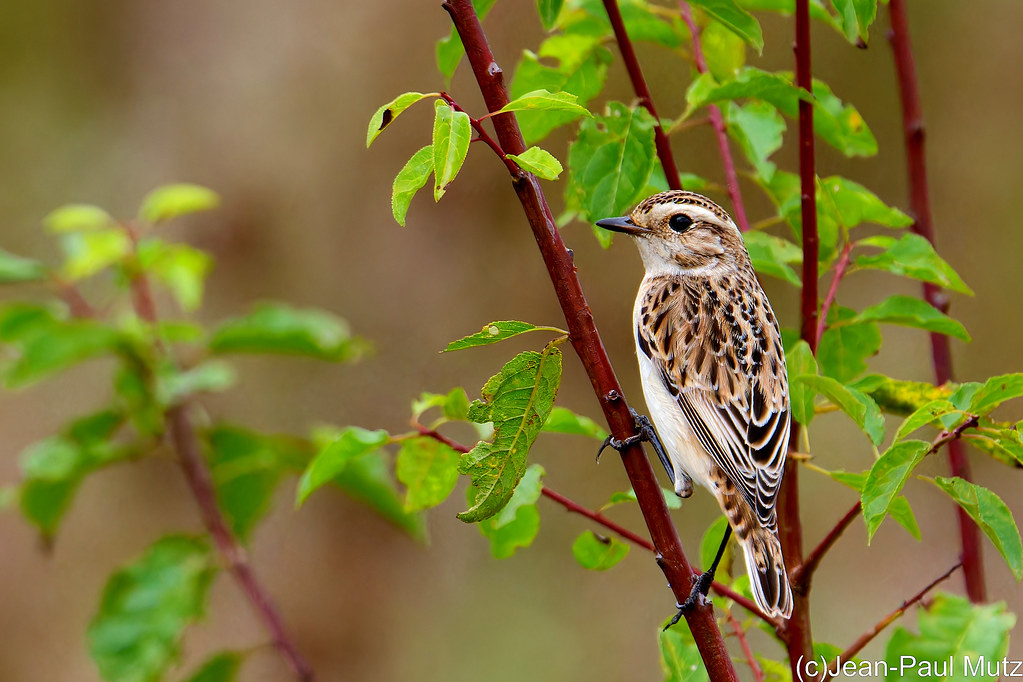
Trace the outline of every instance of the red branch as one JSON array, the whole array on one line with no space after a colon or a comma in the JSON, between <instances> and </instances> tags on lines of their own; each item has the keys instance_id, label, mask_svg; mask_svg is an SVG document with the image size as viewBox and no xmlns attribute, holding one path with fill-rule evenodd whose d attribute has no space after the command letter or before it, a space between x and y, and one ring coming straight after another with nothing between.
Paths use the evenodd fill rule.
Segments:
<instances>
[{"instance_id":1,"label":"red branch","mask_svg":"<svg viewBox=\"0 0 1023 682\"><path fill-rule=\"evenodd\" d=\"M837 657L827 668L822 679L822 682L837 673L840 665L844 662L850 660L855 656L872 640L889 625L904 614L906 610L924 598L932 589L945 580L957 569L964 565L960 561L939 577L930 583L914 596L904 602L897 608L876 624L868 631L862 635Z\"/></svg>"},{"instance_id":2,"label":"red branch","mask_svg":"<svg viewBox=\"0 0 1023 682\"><path fill-rule=\"evenodd\" d=\"M798 568L792 572L790 579L793 584L800 584L802 591L809 591L812 577L824 556L847 528L859 515L861 508L861 503L857 502L836 524L820 543L808 555Z\"/></svg>"},{"instance_id":3,"label":"red branch","mask_svg":"<svg viewBox=\"0 0 1023 682\"><path fill-rule=\"evenodd\" d=\"M551 489L545 486L541 489L543 495L563 506L566 510L583 516L607 528L622 537L651 552L655 551L654 545L648 540L617 524L598 512L588 509Z\"/></svg>"},{"instance_id":4,"label":"red branch","mask_svg":"<svg viewBox=\"0 0 1023 682\"><path fill-rule=\"evenodd\" d=\"M739 622L731 612L727 610L726 618L735 636L739 642L747 662L750 668L755 682L764 682L764 675L749 645L746 635Z\"/></svg>"},{"instance_id":5,"label":"red branch","mask_svg":"<svg viewBox=\"0 0 1023 682\"><path fill-rule=\"evenodd\" d=\"M852 247L852 242L847 241L835 266L835 271L832 281L821 308L817 325L816 337L818 344L826 328L826 322L830 308L836 299L838 287L847 270L849 264Z\"/></svg>"},{"instance_id":6,"label":"red branch","mask_svg":"<svg viewBox=\"0 0 1023 682\"><path fill-rule=\"evenodd\" d=\"M646 108L655 120L655 143L657 154L671 189L682 189L680 178L668 137L661 125L661 121L654 107L653 100L630 39L627 34L617 0L603 0L613 31L634 90L642 105Z\"/></svg>"},{"instance_id":7,"label":"red branch","mask_svg":"<svg viewBox=\"0 0 1023 682\"><path fill-rule=\"evenodd\" d=\"M911 208L915 221L911 229L934 243L934 231L930 206L925 153L925 129L920 101L914 58L911 44L904 0L891 0L889 4L891 27L889 38L893 49L902 110ZM986 590L979 529L966 512L956 506L962 549L962 561L967 593L972 603L986 602ZM930 337L936 383L942 385L954 379L949 337L933 332ZM949 445L950 467L953 475L971 481L971 472L964 445L957 440ZM938 287L929 283L923 283L924 298L937 309L947 313L949 304L946 294Z\"/></svg>"},{"instance_id":8,"label":"red branch","mask_svg":"<svg viewBox=\"0 0 1023 682\"><path fill-rule=\"evenodd\" d=\"M566 249L536 176L518 169L512 175L514 187L544 260L568 326L570 340L590 380L612 434L620 440L636 435L635 424L595 325L579 281L571 253ZM658 562L680 604L688 597L695 574L684 553L653 470L640 444L622 449L621 456L658 554ZM494 57L470 0L448 0L442 5L449 14L458 33L489 112L499 111L509 100L502 73ZM736 674L710 605L703 604L686 612L686 619L712 680L737 680ZM498 140L504 153L522 154L525 147L514 113L505 113L492 116Z\"/></svg>"},{"instance_id":9,"label":"red branch","mask_svg":"<svg viewBox=\"0 0 1023 682\"><path fill-rule=\"evenodd\" d=\"M722 113L719 107L713 103L708 106L709 118L716 135L726 180L726 184L733 207L732 213L735 217L737 225L742 232L748 231L750 227L746 214L739 184L738 176L730 147ZM679 4L683 19L692 37L692 46L694 61L698 72L702 74L708 70L699 32L694 20L691 8L685 0L680 0Z\"/></svg>"}]
</instances>

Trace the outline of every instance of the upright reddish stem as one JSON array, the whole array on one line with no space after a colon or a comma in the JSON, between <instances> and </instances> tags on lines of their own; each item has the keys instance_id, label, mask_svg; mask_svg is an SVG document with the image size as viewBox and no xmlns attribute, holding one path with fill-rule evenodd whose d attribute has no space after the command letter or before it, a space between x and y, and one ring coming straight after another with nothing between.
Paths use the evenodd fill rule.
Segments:
<instances>
[{"instance_id":1,"label":"upright reddish stem","mask_svg":"<svg viewBox=\"0 0 1023 682\"><path fill-rule=\"evenodd\" d=\"M591 382L612 433L619 440L636 434L634 421L601 340L579 282L571 254L565 246L537 179L531 174L520 170L512 174L514 187L543 257L568 326L570 340ZM652 468L640 444L623 449L621 456L658 554L658 561L679 603L688 597L695 574L685 555ZM447 0L443 6L448 12L463 43L469 61L489 112L499 111L509 100L502 71L496 62L470 0ZM711 605L703 604L685 613L685 617L712 680L738 680ZM493 124L500 144L505 153L521 154L525 147L515 116L511 112L493 116Z\"/></svg>"},{"instance_id":2,"label":"upright reddish stem","mask_svg":"<svg viewBox=\"0 0 1023 682\"><path fill-rule=\"evenodd\" d=\"M904 0L890 0L889 7L891 26L889 39L893 48L903 117L903 126L911 207L915 221L911 228L916 233L935 243L926 169L925 146L925 129L920 101L917 77ZM979 529L962 507L956 506L961 541L963 570L967 593L972 602L981 603L987 600ZM954 378L949 338L943 334L930 333L932 360L936 382L941 386ZM950 467L953 475L971 481L971 472L964 445L958 440L950 443L948 447ZM948 311L949 302L945 293L936 285L923 283L924 299L943 313Z\"/></svg>"},{"instance_id":3,"label":"upright reddish stem","mask_svg":"<svg viewBox=\"0 0 1023 682\"><path fill-rule=\"evenodd\" d=\"M682 189L680 178L669 140L661 124L660 119L655 109L652 97L634 50L632 43L627 34L622 16L616 0L603 0L616 40L634 90L642 105L646 108L655 120L655 143L657 154L665 174L670 189Z\"/></svg>"},{"instance_id":4,"label":"upright reddish stem","mask_svg":"<svg viewBox=\"0 0 1023 682\"><path fill-rule=\"evenodd\" d=\"M721 110L717 105L711 103L708 107L708 116L716 135L729 194L733 207L732 213L740 230L745 233L750 227L746 214L739 184L738 176L729 143L726 128ZM680 0L679 4L683 19L692 37L692 48L695 65L699 73L705 73L708 69L702 46L699 30L694 21L691 8L685 0Z\"/></svg>"}]
</instances>

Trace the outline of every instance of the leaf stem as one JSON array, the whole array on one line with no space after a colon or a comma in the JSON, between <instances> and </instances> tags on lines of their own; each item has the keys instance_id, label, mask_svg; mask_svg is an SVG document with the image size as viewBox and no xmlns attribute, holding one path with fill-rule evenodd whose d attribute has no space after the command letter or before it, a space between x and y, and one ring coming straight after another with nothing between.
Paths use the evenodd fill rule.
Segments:
<instances>
[{"instance_id":1,"label":"leaf stem","mask_svg":"<svg viewBox=\"0 0 1023 682\"><path fill-rule=\"evenodd\" d=\"M709 119L715 132L722 161L728 191L733 207L732 213L741 232L747 232L750 228L742 197L735 165L731 151L721 109L715 104L708 105ZM699 30L695 23L690 5L684 0L680 0L679 4L683 19L687 26L692 38L692 48L695 65L699 73L703 74L708 70Z\"/></svg>"},{"instance_id":2,"label":"leaf stem","mask_svg":"<svg viewBox=\"0 0 1023 682\"><path fill-rule=\"evenodd\" d=\"M482 119L476 119L469 114L452 98L445 92L441 92L440 96L447 102L457 111L464 113L468 116L471 125L478 135L478 139L489 146L505 164L509 171L514 175L524 172L520 167L507 157L506 153L501 147L486 131L482 125ZM495 115L492 112L488 117Z\"/></svg>"},{"instance_id":3,"label":"leaf stem","mask_svg":"<svg viewBox=\"0 0 1023 682\"><path fill-rule=\"evenodd\" d=\"M656 150L670 188L678 190L682 189L679 172L673 154L668 136L661 124L661 120L656 111L650 91L637 58L631 41L627 33L617 0L602 0L607 13L633 89L641 104L651 114L655 121L655 142Z\"/></svg>"},{"instance_id":4,"label":"leaf stem","mask_svg":"<svg viewBox=\"0 0 1023 682\"><path fill-rule=\"evenodd\" d=\"M910 39L905 0L891 0L889 4L891 27L888 36L893 49L903 120L903 127L911 208L914 219L912 231L935 243L926 169L925 144L925 127L923 119L914 57ZM983 565L979 528L962 508L956 507L962 552L963 568L967 594L972 603L985 603L987 593ZM954 379L950 342L946 335L930 333L932 360L937 385L942 385ZM952 474L968 481L972 480L970 464L963 443L957 440L949 446L949 461ZM949 297L937 286L930 283L923 283L924 299L943 313L948 313Z\"/></svg>"},{"instance_id":5,"label":"leaf stem","mask_svg":"<svg viewBox=\"0 0 1023 682\"><path fill-rule=\"evenodd\" d=\"M821 308L817 323L816 336L818 344L826 328L826 322L830 308L833 304L836 298L839 284L847 272L850 261L851 251L853 247L852 242L847 240L838 260L836 264L832 281Z\"/></svg>"},{"instance_id":6,"label":"leaf stem","mask_svg":"<svg viewBox=\"0 0 1023 682\"><path fill-rule=\"evenodd\" d=\"M850 660L855 656L872 640L889 625L900 617L912 606L923 599L927 593L949 577L957 569L964 565L961 560L909 599L902 602L902 604L858 638L829 665L825 671L822 682L837 673L841 662Z\"/></svg>"}]
</instances>

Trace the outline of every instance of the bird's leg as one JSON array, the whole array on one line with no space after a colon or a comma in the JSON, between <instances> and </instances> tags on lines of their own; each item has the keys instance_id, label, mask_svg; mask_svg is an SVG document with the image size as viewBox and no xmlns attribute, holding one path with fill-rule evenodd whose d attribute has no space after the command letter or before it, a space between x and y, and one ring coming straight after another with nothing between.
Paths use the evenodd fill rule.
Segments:
<instances>
[{"instance_id":1,"label":"bird's leg","mask_svg":"<svg viewBox=\"0 0 1023 682\"><path fill-rule=\"evenodd\" d=\"M696 606L699 601L707 595L712 584L716 570L721 560L731 535L732 527L728 525L716 555L709 569L694 579L694 583L690 595L683 604L677 604L678 610L675 615L664 629L666 630L677 623L685 612Z\"/></svg>"},{"instance_id":2,"label":"bird's leg","mask_svg":"<svg viewBox=\"0 0 1023 682\"><path fill-rule=\"evenodd\" d=\"M679 472L682 477L681 486L676 485L676 472L656 431L651 421L647 416L639 414L634 408L630 408L638 433L623 440L618 440L609 434L598 451L597 456L598 461L603 451L609 446L620 452L624 448L635 443L645 441L650 443L658 457L678 495L685 498L690 496L692 491L692 480L683 472Z\"/></svg>"}]
</instances>

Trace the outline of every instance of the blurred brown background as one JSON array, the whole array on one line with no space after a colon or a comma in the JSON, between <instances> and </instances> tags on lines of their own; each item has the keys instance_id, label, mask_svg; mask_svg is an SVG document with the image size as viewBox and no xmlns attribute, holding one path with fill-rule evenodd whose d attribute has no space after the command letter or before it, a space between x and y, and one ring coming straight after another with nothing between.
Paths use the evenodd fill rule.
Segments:
<instances>
[{"instance_id":1,"label":"blurred brown background","mask_svg":"<svg viewBox=\"0 0 1023 682\"><path fill-rule=\"evenodd\" d=\"M55 247L40 234L40 218L68 201L90 201L131 216L144 192L167 181L195 181L222 193L222 209L170 229L217 256L203 318L212 321L267 297L331 309L377 345L375 356L357 365L332 367L291 359L246 360L239 389L207 403L211 411L261 429L302 431L323 422L402 430L417 393L463 385L471 394L530 338L476 351L438 356L437 348L495 318L561 325L560 312L503 168L487 151L474 148L461 177L437 206L426 191L414 200L404 231L389 217L390 182L406 158L430 137L430 106L411 110L367 152L364 128L373 109L402 91L444 88L434 68L433 45L450 27L439 2L179 0L175 2L43 0L0 3L0 213L4 249L52 259ZM274 512L255 535L251 559L322 680L659 680L655 630L674 604L656 564L638 550L608 574L585 572L571 558L570 543L588 524L541 499L542 527L534 547L497 562L477 530L456 520L462 491L430 515L431 544L420 547L358 504L328 489L294 512L292 480L281 487ZM955 298L952 311L975 336L970 346L954 342L957 375L970 380L1019 369L1023 167L1021 2L916 0L909 5L921 82L939 249L976 291L976 299ZM0 515L0 681L98 680L82 637L107 575L164 532L199 529L198 516L173 461L152 460L110 469L85 482L49 555L13 509ZM919 544L889 520L867 549L862 523L855 523L825 562L815 582L814 635L841 647L955 561L954 509L931 485L913 480L907 487L926 541ZM883 8L869 50L856 50L822 26L815 26L815 72L865 115L882 150L875 159L847 161L822 148L819 172L847 174L902 208L907 206L897 97ZM642 266L631 244L600 251L585 225L565 230L596 317L627 393L640 401L629 319ZM16 482L19 451L107 398L105 365L77 368L65 381L0 396L0 483ZM628 483L612 453L596 467L592 442L548 435L531 455L548 469L547 484L584 504L596 507ZM188 633L182 675L210 652L268 641L234 584L223 575L214 587L210 618ZM498 60L510 75L523 47L534 49L543 37L532 2L499 2L486 24ZM813 450L823 467L862 470L872 462L868 443L839 416L827 415L811 428ZM851 491L807 471L802 478L806 542L813 545L855 500ZM874 369L906 378L931 379L927 338L922 332L889 327ZM662 114L678 112L689 75L661 48L640 47ZM709 130L695 130L674 140L682 169L719 179L720 166ZM862 307L895 290L916 294L916 285L884 275L857 274L846 279L839 302ZM791 24L777 17L764 17L767 51L754 65L791 69ZM997 491L1023 520L1020 477L974 456L975 478ZM715 512L710 496L699 494L675 515L685 545L693 551ZM984 544L990 595L1023 612L1023 597L999 555ZM576 359L568 354L560 403L594 416L598 409ZM249 658L240 677L248 682L291 679L279 658L264 645ZM794 290L771 280L767 285L784 324L797 324ZM463 64L450 91L468 110L480 112L480 98ZM631 100L620 61L615 61L607 95ZM756 187L745 186L753 220L769 215ZM640 529L638 512L618 507L614 518ZM794 170L791 134L778 160ZM931 458L922 471L944 474L944 459ZM545 145L564 159L563 132ZM764 638L754 642L770 658L782 653ZM556 214L561 186L549 186ZM958 574L946 586L961 592ZM1020 417L1019 402L1005 414Z\"/></svg>"}]
</instances>

